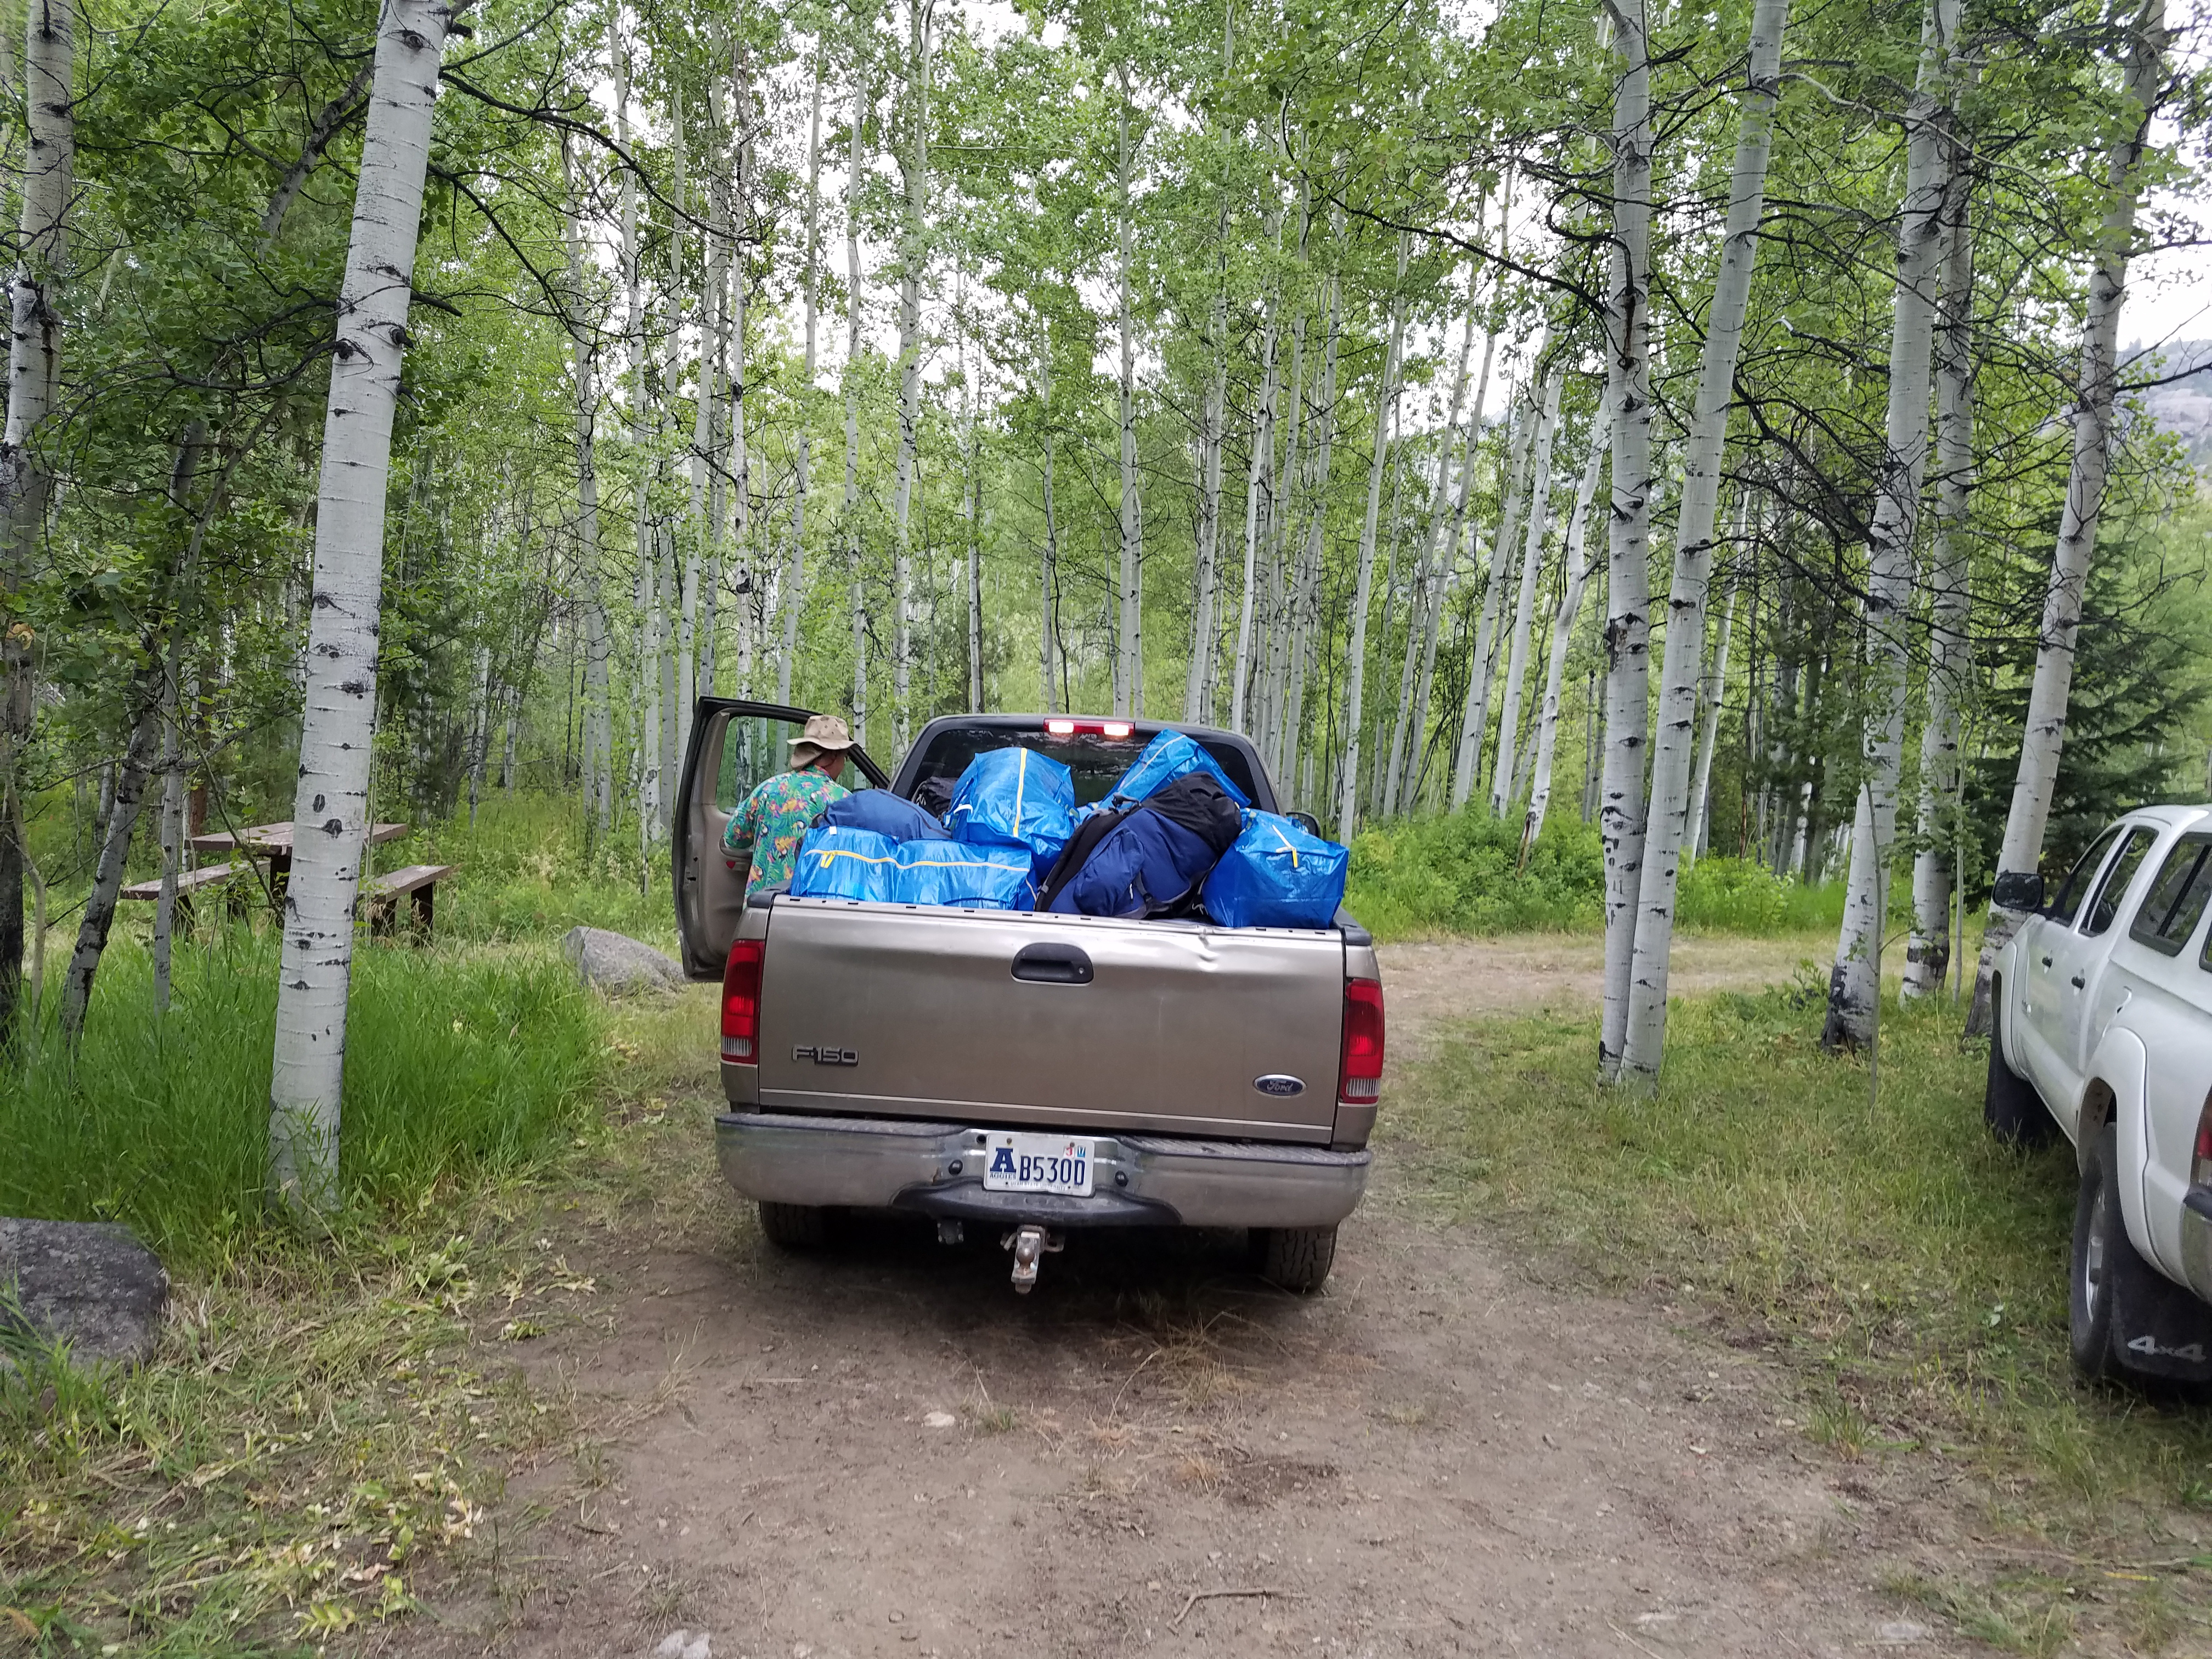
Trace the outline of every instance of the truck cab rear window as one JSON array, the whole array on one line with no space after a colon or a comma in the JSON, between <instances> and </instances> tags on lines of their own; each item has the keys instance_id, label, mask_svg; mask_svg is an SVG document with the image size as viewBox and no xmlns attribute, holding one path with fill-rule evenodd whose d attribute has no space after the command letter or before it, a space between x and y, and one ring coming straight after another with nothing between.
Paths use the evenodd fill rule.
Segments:
<instances>
[{"instance_id":1,"label":"truck cab rear window","mask_svg":"<svg viewBox=\"0 0 2212 1659\"><path fill-rule=\"evenodd\" d=\"M1157 732L1140 727L1124 738L1084 732L1061 735L996 724L943 726L932 734L908 788L915 793L933 779L957 780L978 753L1019 744L1067 765L1073 775L1076 803L1080 805L1103 799ZM1249 799L1260 799L1247 758L1237 746L1197 739Z\"/></svg>"}]
</instances>

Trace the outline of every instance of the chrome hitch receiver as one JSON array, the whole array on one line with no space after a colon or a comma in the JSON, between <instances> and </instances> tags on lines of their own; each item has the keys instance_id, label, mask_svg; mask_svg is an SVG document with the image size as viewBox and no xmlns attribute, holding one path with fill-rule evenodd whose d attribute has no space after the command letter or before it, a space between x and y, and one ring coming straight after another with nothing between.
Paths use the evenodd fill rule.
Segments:
<instances>
[{"instance_id":1,"label":"chrome hitch receiver","mask_svg":"<svg viewBox=\"0 0 2212 1659\"><path fill-rule=\"evenodd\" d=\"M1036 1284L1041 1257L1044 1253L1062 1251L1066 1244L1063 1238L1038 1225L1027 1224L1006 1234L1002 1240L1002 1248L1012 1249L1014 1259L1011 1277L1015 1292L1026 1295Z\"/></svg>"}]
</instances>

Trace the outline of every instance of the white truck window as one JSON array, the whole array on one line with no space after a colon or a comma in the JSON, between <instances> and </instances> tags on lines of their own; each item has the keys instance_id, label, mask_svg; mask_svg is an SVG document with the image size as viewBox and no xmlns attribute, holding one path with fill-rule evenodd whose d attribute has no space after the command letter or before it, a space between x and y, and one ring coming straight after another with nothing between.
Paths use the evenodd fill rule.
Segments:
<instances>
[{"instance_id":1,"label":"white truck window","mask_svg":"<svg viewBox=\"0 0 2212 1659\"><path fill-rule=\"evenodd\" d=\"M2129 886L2157 836L2154 830L2140 826L2130 829L2118 854L2113 859L2079 930L2085 936L2100 936L2112 926Z\"/></svg>"},{"instance_id":2,"label":"white truck window","mask_svg":"<svg viewBox=\"0 0 2212 1659\"><path fill-rule=\"evenodd\" d=\"M2212 896L2212 836L2191 836L2179 841L2165 860L2130 931L2131 939L2170 957L2180 955Z\"/></svg>"},{"instance_id":3,"label":"white truck window","mask_svg":"<svg viewBox=\"0 0 2212 1659\"><path fill-rule=\"evenodd\" d=\"M2116 825L2104 832L2077 860L2045 912L2051 920L2062 926L2070 926L2081 905L2089 885L2123 828Z\"/></svg>"}]
</instances>

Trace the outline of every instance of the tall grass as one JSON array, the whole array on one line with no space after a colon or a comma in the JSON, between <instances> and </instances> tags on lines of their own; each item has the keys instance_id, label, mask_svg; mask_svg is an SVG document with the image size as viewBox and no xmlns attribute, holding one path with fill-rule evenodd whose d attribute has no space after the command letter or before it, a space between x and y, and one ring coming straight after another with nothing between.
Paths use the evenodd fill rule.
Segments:
<instances>
[{"instance_id":1,"label":"tall grass","mask_svg":"<svg viewBox=\"0 0 2212 1659\"><path fill-rule=\"evenodd\" d=\"M82 1043L73 1057L49 1024L33 1037L27 1062L0 1094L0 1214L129 1222L157 1249L186 1261L213 1259L260 1217L276 988L275 940L234 926L178 950L173 1007L165 1017L154 1012L149 957L132 942L118 939L103 962ZM345 1066L340 1179L349 1200L368 1206L416 1197L447 1178L496 1173L524 1164L586 1115L602 1067L598 1020L567 966L550 952L417 951L363 945L356 954Z\"/></svg>"},{"instance_id":2,"label":"tall grass","mask_svg":"<svg viewBox=\"0 0 2212 1659\"><path fill-rule=\"evenodd\" d=\"M1533 931L1593 930L1603 921L1603 850L1596 826L1559 816L1550 817L1523 867L1520 855L1521 823L1472 809L1457 813L1386 823L1361 833L1353 842L1346 903L1351 913L1382 939ZM1809 885L1781 878L1748 860L1708 856L1684 872L1678 892L1677 922L1686 930L1761 935L1835 927L1841 921L1841 884Z\"/></svg>"}]
</instances>

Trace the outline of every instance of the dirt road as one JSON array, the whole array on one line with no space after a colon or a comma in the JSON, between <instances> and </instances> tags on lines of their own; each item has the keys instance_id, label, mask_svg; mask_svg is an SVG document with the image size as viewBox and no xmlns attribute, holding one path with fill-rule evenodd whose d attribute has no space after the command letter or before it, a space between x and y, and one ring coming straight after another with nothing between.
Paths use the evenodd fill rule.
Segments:
<instances>
[{"instance_id":1,"label":"dirt road","mask_svg":"<svg viewBox=\"0 0 2212 1659\"><path fill-rule=\"evenodd\" d=\"M605 1455L543 1468L512 1491L507 1526L520 1599L442 1609L451 1650L552 1659L661 1654L782 1659L939 1656L1601 1654L1613 1656L1839 1654L1881 1644L1939 1653L1948 1644L1875 1582L1917 1523L1802 1437L1781 1383L1757 1361L1676 1333L1668 1312L1538 1289L1501 1239L1427 1224L1386 1160L1370 1202L1347 1225L1329 1292L1302 1302L1247 1277L1236 1238L1074 1238L1027 1299L1011 1294L995 1240L950 1249L905 1225L866 1230L818 1258L774 1252L734 1200L706 1205L696 1235L599 1267L618 1293L611 1338L573 1330L537 1344L536 1368L564 1370L615 1433ZM1438 1019L1595 998L1594 943L1404 947L1387 953L1395 1042L1402 1054ZM1692 943L1684 975L1702 985L1788 978L1800 951Z\"/></svg>"}]
</instances>

